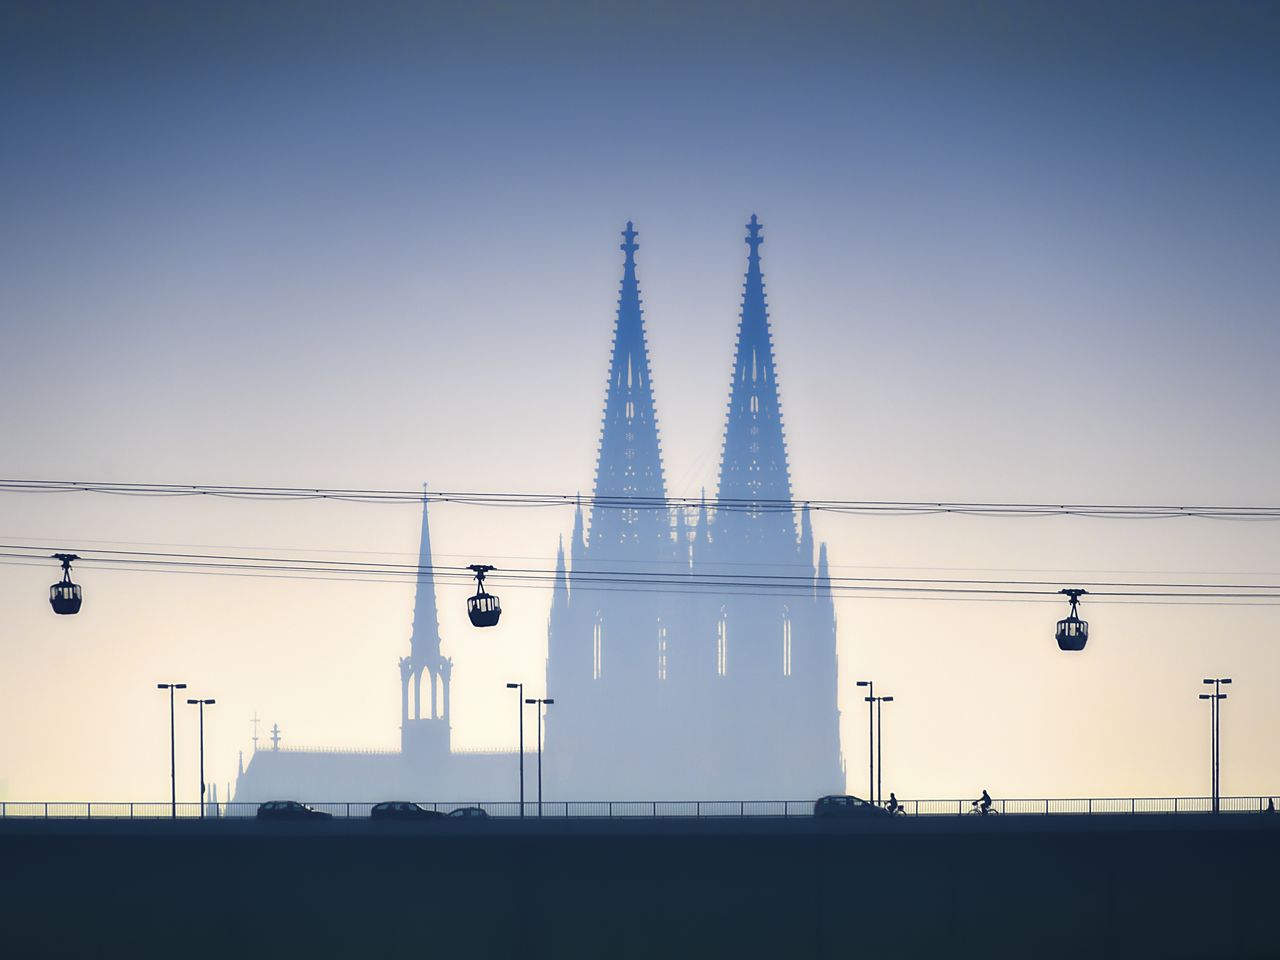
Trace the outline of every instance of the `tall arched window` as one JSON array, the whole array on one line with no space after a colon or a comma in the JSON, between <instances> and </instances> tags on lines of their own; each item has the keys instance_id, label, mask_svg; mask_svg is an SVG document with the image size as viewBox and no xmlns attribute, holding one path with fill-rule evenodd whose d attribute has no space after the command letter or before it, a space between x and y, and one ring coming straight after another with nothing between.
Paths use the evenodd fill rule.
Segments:
<instances>
[{"instance_id":1,"label":"tall arched window","mask_svg":"<svg viewBox=\"0 0 1280 960\"><path fill-rule=\"evenodd\" d=\"M664 682L667 678L667 639L668 633L666 625L659 618L658 625L658 679Z\"/></svg>"},{"instance_id":2,"label":"tall arched window","mask_svg":"<svg viewBox=\"0 0 1280 960\"><path fill-rule=\"evenodd\" d=\"M717 676L725 676L727 672L727 613L722 606L720 618L717 622Z\"/></svg>"},{"instance_id":3,"label":"tall arched window","mask_svg":"<svg viewBox=\"0 0 1280 960\"><path fill-rule=\"evenodd\" d=\"M792 672L792 625L789 613L789 607L784 607L783 611L782 628L782 670L783 676L790 676Z\"/></svg>"},{"instance_id":4,"label":"tall arched window","mask_svg":"<svg viewBox=\"0 0 1280 960\"><path fill-rule=\"evenodd\" d=\"M598 612L593 629L593 679L599 679L602 674L602 618Z\"/></svg>"}]
</instances>

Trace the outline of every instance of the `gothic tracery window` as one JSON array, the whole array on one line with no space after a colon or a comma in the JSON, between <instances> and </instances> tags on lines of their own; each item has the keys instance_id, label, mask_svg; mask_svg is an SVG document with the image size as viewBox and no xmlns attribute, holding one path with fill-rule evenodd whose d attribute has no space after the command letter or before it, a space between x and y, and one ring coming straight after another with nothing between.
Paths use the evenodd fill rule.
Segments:
<instances>
[{"instance_id":1,"label":"gothic tracery window","mask_svg":"<svg viewBox=\"0 0 1280 960\"><path fill-rule=\"evenodd\" d=\"M727 675L727 613L722 606L720 618L717 622L717 676L723 676Z\"/></svg>"},{"instance_id":2,"label":"gothic tracery window","mask_svg":"<svg viewBox=\"0 0 1280 960\"><path fill-rule=\"evenodd\" d=\"M791 676L792 672L792 624L788 608L784 608L782 626L782 646L783 676Z\"/></svg>"}]
</instances>

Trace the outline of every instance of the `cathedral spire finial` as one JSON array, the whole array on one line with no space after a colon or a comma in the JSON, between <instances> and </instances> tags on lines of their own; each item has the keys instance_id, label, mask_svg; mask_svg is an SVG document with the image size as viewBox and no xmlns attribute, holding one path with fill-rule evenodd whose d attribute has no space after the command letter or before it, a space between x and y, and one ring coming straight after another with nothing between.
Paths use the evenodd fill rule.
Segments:
<instances>
[{"instance_id":1,"label":"cathedral spire finial","mask_svg":"<svg viewBox=\"0 0 1280 960\"><path fill-rule=\"evenodd\" d=\"M638 236L638 232L633 229L633 222L629 220L626 225L626 229L621 234L625 241L619 248L626 254L625 265L630 267L634 267L634 255L639 247L634 238Z\"/></svg>"},{"instance_id":2,"label":"cathedral spire finial","mask_svg":"<svg viewBox=\"0 0 1280 960\"><path fill-rule=\"evenodd\" d=\"M752 260L758 260L759 256L759 247L764 241L761 232L763 226L758 220L757 215L753 213L749 222L746 226L748 234L745 240L750 249L750 256Z\"/></svg>"}]
</instances>

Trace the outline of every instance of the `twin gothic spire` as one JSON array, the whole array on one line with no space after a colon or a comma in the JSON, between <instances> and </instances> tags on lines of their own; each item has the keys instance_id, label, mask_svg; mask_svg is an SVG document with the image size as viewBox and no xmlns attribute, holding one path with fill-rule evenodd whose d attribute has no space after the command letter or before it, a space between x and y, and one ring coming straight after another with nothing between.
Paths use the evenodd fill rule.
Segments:
<instances>
[{"instance_id":1,"label":"twin gothic spire","mask_svg":"<svg viewBox=\"0 0 1280 960\"><path fill-rule=\"evenodd\" d=\"M773 506L790 503L791 491L773 351L760 264L761 225L754 213L746 227L749 255L720 470L716 540L744 548L761 548L772 555L783 546L796 547L796 526L791 510ZM589 553L598 556L617 555L619 548L640 547L645 555L672 542L667 511L644 507L645 500L660 506L665 488L656 413L635 261L637 233L628 221L620 249L625 255L596 476L595 500L626 498L641 505L631 508L592 506Z\"/></svg>"},{"instance_id":2,"label":"twin gothic spire","mask_svg":"<svg viewBox=\"0 0 1280 960\"><path fill-rule=\"evenodd\" d=\"M595 502L606 501L604 506L592 504L589 553L603 559L639 547L645 556L665 545L668 535L666 510L661 509L665 491L656 413L635 261L637 231L628 220L620 248L625 255L595 483ZM606 504L616 498L652 503L651 508L637 507L618 509Z\"/></svg>"},{"instance_id":3,"label":"twin gothic spire","mask_svg":"<svg viewBox=\"0 0 1280 960\"><path fill-rule=\"evenodd\" d=\"M754 213L747 227L748 263L721 461L718 500L721 516L717 526L720 537L738 541L734 547L762 547L773 557L784 546L796 544L795 520L790 508L791 490L774 356L760 263L761 225ZM746 515L754 523L736 523L736 516Z\"/></svg>"}]
</instances>

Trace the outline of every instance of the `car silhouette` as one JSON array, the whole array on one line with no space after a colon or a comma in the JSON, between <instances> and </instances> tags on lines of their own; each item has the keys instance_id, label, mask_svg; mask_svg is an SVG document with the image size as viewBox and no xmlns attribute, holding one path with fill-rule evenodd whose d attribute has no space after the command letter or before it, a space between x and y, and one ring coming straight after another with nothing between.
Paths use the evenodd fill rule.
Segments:
<instances>
[{"instance_id":1,"label":"car silhouette","mask_svg":"<svg viewBox=\"0 0 1280 960\"><path fill-rule=\"evenodd\" d=\"M332 819L332 814L316 810L309 806L293 800L278 800L261 803L256 814L258 819L289 820Z\"/></svg>"},{"instance_id":2,"label":"car silhouette","mask_svg":"<svg viewBox=\"0 0 1280 960\"><path fill-rule=\"evenodd\" d=\"M487 818L488 814L483 809L473 806L456 808L447 815L451 818Z\"/></svg>"},{"instance_id":3,"label":"car silhouette","mask_svg":"<svg viewBox=\"0 0 1280 960\"><path fill-rule=\"evenodd\" d=\"M842 795L831 795L819 798L814 804L814 816L829 818L871 818L889 816L886 810L854 796Z\"/></svg>"},{"instance_id":4,"label":"car silhouette","mask_svg":"<svg viewBox=\"0 0 1280 960\"><path fill-rule=\"evenodd\" d=\"M426 809L415 803L404 801L384 801L374 805L370 812L371 819L380 820L420 820L443 819L445 815L437 811Z\"/></svg>"}]
</instances>

